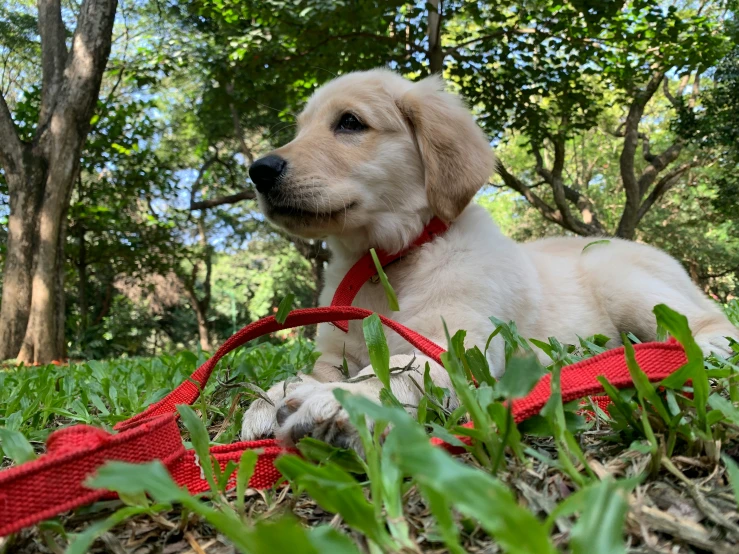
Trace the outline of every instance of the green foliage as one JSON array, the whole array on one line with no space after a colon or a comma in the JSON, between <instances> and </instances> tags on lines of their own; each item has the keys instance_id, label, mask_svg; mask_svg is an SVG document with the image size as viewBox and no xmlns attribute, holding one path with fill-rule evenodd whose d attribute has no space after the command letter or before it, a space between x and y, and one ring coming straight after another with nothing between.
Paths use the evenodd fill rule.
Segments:
<instances>
[{"instance_id":1,"label":"green foliage","mask_svg":"<svg viewBox=\"0 0 739 554\"><path fill-rule=\"evenodd\" d=\"M136 358L108 362L94 361L66 366L50 365L32 369L23 367L0 370L0 427L10 438L2 437L2 447L6 455L16 458L15 452L28 452L27 448L5 446L18 443L18 430L34 443L43 442L51 431L60 426L78 423L97 425L107 428L139 412L162 397L189 376L205 358L185 351L175 355L165 355L150 359ZM210 408L210 421L226 421L227 425L222 436L224 441L235 440L240 429L241 412L230 418L228 409L238 393L242 398L252 398L252 393L244 384L250 382L265 388L277 381L290 377L300 370L310 370L316 357L310 344L298 341L281 345L261 344L242 349L228 355L203 393L218 402ZM217 381L228 382L230 386L220 390Z\"/></svg>"},{"instance_id":2,"label":"green foliage","mask_svg":"<svg viewBox=\"0 0 739 554\"><path fill-rule=\"evenodd\" d=\"M479 375L487 375L473 349L464 350L464 332L450 336L444 361L463 408L451 414L440 411L441 418L431 425L435 435L462 444L452 434L464 434L470 438L472 459L462 461L430 443L426 426L394 403L379 404L339 389L335 392L360 436L363 456L307 438L298 445L305 458L285 455L276 462L296 493L307 494L327 512L339 514L346 526L368 538L371 552L393 552L415 548L415 535L409 519L407 496L414 488L420 492L437 534L424 536L428 545L443 543L451 552L463 552L469 526L478 526L506 552L554 552L566 548L572 552L625 552L624 528L630 490L648 475L638 474L629 479L597 478L581 448L582 432L594 426L575 419L579 404L562 405L559 380L562 366L599 352L606 337L583 338L580 349L551 340L535 342L551 356L552 395L540 418L536 435L552 440L558 456L550 458L522 433L533 426L513 426L507 402L526 393L545 371L532 355L530 344L509 324L501 324L495 332L520 353L510 356L506 377L472 386L468 380L473 365ZM207 462L215 428L218 443L234 441L241 422L231 408L249 390L245 383L250 380L264 388L313 362L313 351L299 343L289 346L259 345L231 354L216 371L215 382L207 386L194 408L179 406L188 441L196 450L211 491L196 497L177 487L159 463L132 466L115 462L105 466L90 482L91 486L118 491L126 505L69 537L69 552L84 552L102 535L134 517L148 517L172 511L174 503L208 523L242 552L267 552L288 549L309 552L357 552L357 547L347 535L323 526L307 529L289 516L273 509L259 516L246 509L244 494L256 463L256 452L248 452L225 468ZM200 361L191 353L176 356L74 366L9 369L0 372L0 443L5 455L20 461L34 455L28 442L40 443L52 428L78 421L107 427L140 410L187 377ZM725 396L739 360L700 359L701 371L690 361L666 389L647 382L628 343L625 356L637 393L605 387L616 403L609 413L598 412L622 450L644 451L641 439L648 439L647 451L657 463L648 468L658 473L661 457L682 453L713 452L714 437L721 437L724 448L732 448L739 409ZM523 468L534 462L546 464L574 490L568 497L548 508L544 516L503 480L502 467ZM690 349L692 338L683 317L660 305L655 311L661 325ZM368 347L379 367L387 361L380 321L367 317ZM446 393L426 379L423 387L428 406L442 403ZM735 463L723 458L729 480L736 487ZM458 427L464 412L472 414L474 429ZM554 539L555 526L567 520L568 535ZM223 494L235 474L236 499ZM692 379L692 398L683 394L686 378ZM701 401L699 380L703 380L709 396ZM708 378L717 381L711 392Z\"/></svg>"}]
</instances>

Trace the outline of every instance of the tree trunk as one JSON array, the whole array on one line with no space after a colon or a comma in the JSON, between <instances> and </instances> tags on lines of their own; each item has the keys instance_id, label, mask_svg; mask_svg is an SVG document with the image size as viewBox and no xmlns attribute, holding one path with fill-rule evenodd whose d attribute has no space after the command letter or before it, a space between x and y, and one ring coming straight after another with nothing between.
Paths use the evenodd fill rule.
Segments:
<instances>
[{"instance_id":1,"label":"tree trunk","mask_svg":"<svg viewBox=\"0 0 739 554\"><path fill-rule=\"evenodd\" d=\"M199 343L202 350L211 351L211 345L207 321L207 313L209 301L199 300L192 284L180 278L181 282L190 302L192 308L195 313L198 327Z\"/></svg>"},{"instance_id":2,"label":"tree trunk","mask_svg":"<svg viewBox=\"0 0 739 554\"><path fill-rule=\"evenodd\" d=\"M109 313L112 302L114 289L113 279L112 276L107 285L105 294L100 311L98 315L95 319L93 325L97 325L101 324L103 320Z\"/></svg>"},{"instance_id":3,"label":"tree trunk","mask_svg":"<svg viewBox=\"0 0 739 554\"><path fill-rule=\"evenodd\" d=\"M0 312L0 358L5 359L17 355L18 360L27 363L47 363L64 356L64 251L67 213L73 184L79 170L80 154L90 128L90 120L96 106L103 74L109 55L117 0L84 0L80 6L77 24L68 52L60 0L39 0L39 33L41 37L42 97L35 137L30 144L21 142L6 103L0 94L0 160L8 180L11 211L9 224L8 253L4 272L3 303Z\"/></svg>"},{"instance_id":4,"label":"tree trunk","mask_svg":"<svg viewBox=\"0 0 739 554\"><path fill-rule=\"evenodd\" d=\"M180 280L196 315L200 345L203 350L211 351L211 344L209 334L207 316L210 307L211 299L212 262L213 248L208 242L204 214L202 211L197 223L199 237L199 241L204 259L206 271L203 283L204 294L202 299L198 298L195 288L198 270L198 263L194 263L191 274L189 278L180 277Z\"/></svg>"},{"instance_id":5,"label":"tree trunk","mask_svg":"<svg viewBox=\"0 0 739 554\"><path fill-rule=\"evenodd\" d=\"M63 297L64 267L64 248L67 212L73 186L79 167L79 154L83 143L75 126L69 121L56 122L55 118L66 119L62 116L54 115L51 124L68 132L55 136L48 148L50 153L43 198L37 220L37 251L32 282L31 308L26 332L18 358L21 362L39 364L64 358L64 301Z\"/></svg>"},{"instance_id":6,"label":"tree trunk","mask_svg":"<svg viewBox=\"0 0 739 554\"><path fill-rule=\"evenodd\" d=\"M199 340L201 349L207 351L211 351L212 348L209 335L207 321L207 317L205 311L199 302L193 302L193 309L195 310L197 319Z\"/></svg>"},{"instance_id":7,"label":"tree trunk","mask_svg":"<svg viewBox=\"0 0 739 554\"><path fill-rule=\"evenodd\" d=\"M17 171L5 173L9 189L10 209L8 232L7 253L2 275L3 279L2 303L0 307L0 360L16 357L21 347L25 334L29 318L32 290L32 279L34 264L34 239L39 200L44 176L41 171L42 160L33 160L30 148L24 147L23 158L30 158L17 165Z\"/></svg>"},{"instance_id":8,"label":"tree trunk","mask_svg":"<svg viewBox=\"0 0 739 554\"><path fill-rule=\"evenodd\" d=\"M80 315L80 337L87 330L89 313L88 315L87 282L87 264L86 253L85 230L81 225L78 234L79 256L77 261L78 279L78 289L77 293L78 303L78 307Z\"/></svg>"},{"instance_id":9,"label":"tree trunk","mask_svg":"<svg viewBox=\"0 0 739 554\"><path fill-rule=\"evenodd\" d=\"M428 35L429 47L428 51L429 67L430 73L434 74L441 73L443 69L444 59L445 56L441 44L441 13L440 0L429 0L428 4L429 8L428 19Z\"/></svg>"}]
</instances>

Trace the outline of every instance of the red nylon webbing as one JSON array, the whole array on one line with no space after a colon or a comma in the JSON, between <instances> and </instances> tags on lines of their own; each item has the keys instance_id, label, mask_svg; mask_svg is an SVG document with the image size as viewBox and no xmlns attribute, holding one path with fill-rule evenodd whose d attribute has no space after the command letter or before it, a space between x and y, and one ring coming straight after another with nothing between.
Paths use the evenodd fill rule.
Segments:
<instances>
[{"instance_id":1,"label":"red nylon webbing","mask_svg":"<svg viewBox=\"0 0 739 554\"><path fill-rule=\"evenodd\" d=\"M372 257L369 252L354 264L344 277L338 286L330 305L334 307L343 306L351 306L360 289L369 279L378 273ZM435 216L424 229L419 237L407 248L397 254L389 254L382 250L376 252L381 266L384 267L406 255L411 251L434 239L438 235L443 234L448 229L448 225ZM349 326L348 321L334 321L334 325L343 331L348 332Z\"/></svg>"},{"instance_id":2,"label":"red nylon webbing","mask_svg":"<svg viewBox=\"0 0 739 554\"><path fill-rule=\"evenodd\" d=\"M335 321L339 318L347 320L360 319L370 316L373 312L364 309L347 306L296 309L288 316L284 324L279 324L273 316L264 318L248 325L229 338L218 350L215 355L206 362L192 375L190 380L184 382L165 398L149 407L143 412L115 426L116 431L128 429L153 416L174 412L177 404L192 404L199 395L199 388L192 381L199 383L200 388L204 387L217 363L224 355L254 339L280 330L312 324ZM425 354L440 363L439 355L445 350L425 337L390 319L380 316L383 323Z\"/></svg>"},{"instance_id":3,"label":"red nylon webbing","mask_svg":"<svg viewBox=\"0 0 739 554\"><path fill-rule=\"evenodd\" d=\"M193 373L191 377L163 399L136 416L115 426L119 434L110 434L101 429L82 425L73 426L51 434L47 441L47 453L35 460L0 472L0 537L9 534L65 511L85 505L105 497L108 492L89 489L84 486L85 480L107 461L114 460L140 464L158 459L166 465L175 482L194 493L206 491L210 486L202 477L194 452L184 449L176 420L176 405L193 403L198 397L199 389L205 386L217 362L228 353L251 340L279 330L341 319L362 319L373 314L369 311L349 306L294 310L281 325L271 316L246 326L226 341L210 359ZM254 449L259 451L257 466L249 484L252 488L267 488L275 484L281 476L272 463L277 456L289 451L272 440L261 440L214 447L211 452L223 469L229 460L238 461L245 450ZM441 347L419 334L396 322L380 316L382 322L426 355L440 363Z\"/></svg>"},{"instance_id":4,"label":"red nylon webbing","mask_svg":"<svg viewBox=\"0 0 739 554\"><path fill-rule=\"evenodd\" d=\"M602 394L604 389L597 380L597 376L604 376L616 388L627 388L633 385L626 363L623 346L563 368L561 372L561 383L562 399L564 403L588 396ZM687 359L682 347L675 339L665 343L646 343L634 345L636 360L651 382L661 381L686 363ZM535 386L527 396L512 401L512 411L514 422L519 423L539 413L549 399L551 392L551 375L547 373ZM432 442L439 445L445 444L439 439L433 437ZM604 407L603 397L597 397L599 406ZM469 445L469 437L459 437L464 442ZM474 423L468 422L465 427L473 427Z\"/></svg>"},{"instance_id":5,"label":"red nylon webbing","mask_svg":"<svg viewBox=\"0 0 739 554\"><path fill-rule=\"evenodd\" d=\"M246 326L223 344L216 354L190 376L199 386L186 381L166 397L138 415L115 426L119 433L111 434L93 427L80 425L63 429L52 434L47 441L47 453L35 460L0 472L0 537L9 534L65 511L85 505L107 496L108 492L88 489L83 484L105 461L116 460L139 464L158 459L163 462L175 481L193 493L206 491L208 487L194 453L183 446L175 416L176 405L195 402L199 389L205 386L217 362L228 353L253 339L278 330L328 321L362 319L372 314L367 310L346 306L295 310L282 325L271 316ZM562 390L564 402L603 391L594 377L604 374L615 387L626 387L631 385L621 348L562 369ZM244 450L253 449L259 452L257 466L249 485L256 488L267 488L279 481L280 475L273 464L276 457L288 451L271 439L213 447L211 453L223 469L229 460L238 461ZM680 346L673 341L669 343L650 343L635 346L637 360L651 381L661 380L685 363L685 356ZM519 422L537 413L549 398L549 377L545 376L527 397L513 402L514 421ZM438 362L443 349L432 341L396 322L380 316L383 323L400 335L420 351ZM453 447L433 438L434 442L454 451Z\"/></svg>"}]
</instances>

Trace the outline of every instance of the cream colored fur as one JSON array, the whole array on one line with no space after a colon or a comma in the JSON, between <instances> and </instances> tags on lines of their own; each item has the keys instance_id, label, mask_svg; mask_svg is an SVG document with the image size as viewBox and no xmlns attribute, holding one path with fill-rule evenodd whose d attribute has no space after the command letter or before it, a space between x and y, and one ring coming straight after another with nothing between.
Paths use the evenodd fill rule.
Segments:
<instances>
[{"instance_id":1,"label":"cream colored fur","mask_svg":"<svg viewBox=\"0 0 739 554\"><path fill-rule=\"evenodd\" d=\"M259 195L263 211L274 223L302 237L327 239L333 255L327 270L321 305L328 305L343 275L371 247L397 252L412 242L434 214L452 223L449 231L386 269L400 302L400 312L390 312L382 286L368 281L362 288L353 304L386 315L445 346L442 316L450 331L467 330L466 346L478 345L482 350L493 327L488 316L515 321L522 336L544 340L551 336L568 343L577 343L578 338L600 333L617 339L621 332L632 332L644 341L656 339L656 323L651 309L661 302L686 315L703 352L729 353L726 337L739 335L715 304L700 292L677 261L653 247L616 239L582 250L593 238L554 238L520 245L502 235L486 211L469 201L493 173L494 159L487 140L459 99L443 91L443 82L435 77L414 84L385 69L342 76L317 91L300 117L296 139L273 153L287 159L288 167L276 199ZM351 376L373 375L359 321L353 321L348 335L330 325L320 325L316 348L322 353L312 374L274 387L268 392L275 406L257 399L245 414L242 435L245 440L272 434L289 444L306 435L356 449L359 443L332 391L339 387L376 398L381 386L376 378L345 383L339 369L345 353ZM428 360L435 384L451 389L445 369L415 352L403 339L387 331L392 367L404 367L412 362L418 369L392 378L393 393L407 406L416 406L421 394L412 379L422 386L422 370ZM353 112L369 128L357 133L335 133L335 124L345 112ZM505 369L502 339L496 337L487 352L492 371L499 377ZM278 213L274 202L303 210L299 215Z\"/></svg>"}]
</instances>

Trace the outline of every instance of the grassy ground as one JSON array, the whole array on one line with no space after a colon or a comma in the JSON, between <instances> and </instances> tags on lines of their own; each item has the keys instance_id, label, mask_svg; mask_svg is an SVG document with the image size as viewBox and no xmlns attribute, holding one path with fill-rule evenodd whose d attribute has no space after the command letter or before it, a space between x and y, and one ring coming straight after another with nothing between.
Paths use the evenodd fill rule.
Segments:
<instances>
[{"instance_id":1,"label":"grassy ground","mask_svg":"<svg viewBox=\"0 0 739 554\"><path fill-rule=\"evenodd\" d=\"M362 435L366 459L313 442L303 443L303 453L319 465L292 456L278 462L291 484L266 491L247 490L243 496L223 489L216 475L212 492L194 499L173 486L160 466L111 466L102 471L96 484L122 492L125 501L100 502L0 541L0 552L224 553L229 552L571 552L575 553L648 552L739 552L739 386L739 345L732 361L698 356L684 319L666 309L659 313L661 326L685 345L690 360L683 372L660 388L645 384L632 391L613 392L617 402L609 415L598 410L594 419L584 418L577 403L563 406L556 393L541 415L518 427L511 425L504 401L527 392L543 371L551 371L556 385L560 367L602 351L603 337L593 337L577 345L529 344L507 323L499 326L517 370L495 383L479 350L464 351L460 336L452 337L446 363L464 407L452 413L444 409L447 392L426 384L426 397L416 419L406 414L387 391L381 407L351 396L341 399ZM63 426L81 422L109 428L153 403L186 378L204 358L185 352L153 359L91 362L66 367L8 368L0 372L0 455L3 468L42 453L47 434ZM183 413L183 437L201 450L210 443L228 443L237 439L242 413L256 392L247 382L263 387L310 367L316 356L309 343L299 342L277 346L266 344L243 349L224 360L194 410ZM428 432L443 437L460 432L458 425L471 415L473 445L464 456L453 457L428 443ZM370 332L377 373L383 377L388 373L382 339ZM547 348L554 362L542 369L527 352L531 348ZM238 469L241 479L248 478L251 460L246 456ZM372 428L365 425L365 414L377 423ZM481 386L469 385L470 372ZM738 317L739 303L729 308ZM631 366L638 382L639 368Z\"/></svg>"}]
</instances>

